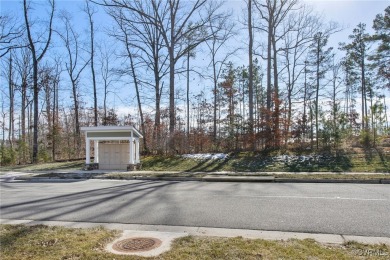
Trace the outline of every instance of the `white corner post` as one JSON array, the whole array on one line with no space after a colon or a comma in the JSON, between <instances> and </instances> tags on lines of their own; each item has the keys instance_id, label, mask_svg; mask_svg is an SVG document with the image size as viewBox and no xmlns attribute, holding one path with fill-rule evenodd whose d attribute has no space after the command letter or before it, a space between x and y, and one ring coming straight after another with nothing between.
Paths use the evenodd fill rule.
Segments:
<instances>
[{"instance_id":1,"label":"white corner post","mask_svg":"<svg viewBox=\"0 0 390 260\"><path fill-rule=\"evenodd\" d=\"M86 150L86 164L89 165L90 163L90 141L88 137L86 136L88 136L88 132L85 133Z\"/></svg>"},{"instance_id":2,"label":"white corner post","mask_svg":"<svg viewBox=\"0 0 390 260\"><path fill-rule=\"evenodd\" d=\"M94 140L94 163L99 163L99 144L98 142L100 141Z\"/></svg>"},{"instance_id":3,"label":"white corner post","mask_svg":"<svg viewBox=\"0 0 390 260\"><path fill-rule=\"evenodd\" d=\"M137 143L135 143L136 147L136 154L135 152L136 160L135 158L136 163L140 163L140 158L139 143L139 138L136 138L135 142Z\"/></svg>"},{"instance_id":4,"label":"white corner post","mask_svg":"<svg viewBox=\"0 0 390 260\"><path fill-rule=\"evenodd\" d=\"M134 146L133 131L131 131L131 135L129 143L129 158L130 156L129 160L129 164L133 165L134 163Z\"/></svg>"}]
</instances>

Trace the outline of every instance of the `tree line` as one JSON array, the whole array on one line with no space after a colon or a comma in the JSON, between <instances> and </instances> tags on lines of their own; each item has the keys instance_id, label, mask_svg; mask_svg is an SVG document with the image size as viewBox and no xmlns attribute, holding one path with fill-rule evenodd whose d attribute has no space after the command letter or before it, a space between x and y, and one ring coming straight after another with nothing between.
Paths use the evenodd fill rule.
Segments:
<instances>
[{"instance_id":1,"label":"tree line","mask_svg":"<svg viewBox=\"0 0 390 260\"><path fill-rule=\"evenodd\" d=\"M245 0L241 11L231 12L224 1L198 0L189 1L171 0L86 0L78 15L85 17L82 31L79 23L69 11L57 9L56 0L47 0L45 16L34 17L35 2L24 0L20 16L5 13L0 16L0 46L2 89L2 107L0 120L2 131L1 164L21 163L79 158L83 156L84 141L80 133L80 126L119 125L135 125L144 135L142 148L145 154L171 154L193 152L243 151L283 151L287 150L311 152L340 149L354 140L367 147L376 145L388 132L386 94L390 85L390 6L373 18L373 34L368 34L366 24L360 23L352 31L347 42L334 46L327 44L331 36L345 29L315 13L311 7L296 0ZM114 95L119 98L127 94L116 88L124 84L135 96L131 102L132 112L125 115L120 115L110 101ZM102 12L111 19L105 28L96 28L96 22Z\"/></svg>"}]
</instances>

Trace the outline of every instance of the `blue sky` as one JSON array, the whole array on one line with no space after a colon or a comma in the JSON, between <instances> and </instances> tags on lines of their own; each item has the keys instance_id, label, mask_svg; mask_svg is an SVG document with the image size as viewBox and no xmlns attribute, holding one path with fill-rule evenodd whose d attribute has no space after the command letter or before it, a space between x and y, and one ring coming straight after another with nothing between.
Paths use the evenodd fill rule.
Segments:
<instances>
[{"instance_id":1,"label":"blue sky","mask_svg":"<svg viewBox=\"0 0 390 260\"><path fill-rule=\"evenodd\" d=\"M306 0L305 3L313 6L314 10L322 14L326 20L331 20L337 22L345 28L343 31L335 34L330 38L329 45L337 48L339 42L344 42L348 41L348 36L356 25L361 22L366 23L368 31L371 31L372 22L376 15L383 12L386 7L390 5L390 1L378 0L365 1L357 0L340 1L334 0ZM83 37L87 37L87 17L82 11L84 1L78 0L69 1L63 0L56 0L57 15L62 8L73 14L74 22L77 26L78 30L82 33ZM123 112L127 110L131 107L135 106L134 97L134 92L128 91L129 85L119 89L119 95L111 97L111 106L114 101L116 108ZM0 10L1 14L11 13L12 15L23 19L23 6L21 0L2 0L0 3ZM95 19L97 27L102 31L110 25L111 21L101 8ZM245 6L244 1L240 0L227 0L226 8L232 9L237 16L243 16L241 11ZM33 17L42 16L47 17L45 8L46 0L38 0L34 2L35 11L33 13ZM199 91L210 83L195 79L193 86L194 92ZM235 60L237 67L247 63L246 59L241 58L246 54L242 54L239 58ZM101 41L107 39L102 32L97 40ZM183 77L179 77L177 86L183 85L180 82ZM87 93L84 98L88 103L88 98L89 94ZM62 26L57 21L55 26ZM122 100L117 100L120 95ZM202 63L202 59L196 62Z\"/></svg>"}]
</instances>

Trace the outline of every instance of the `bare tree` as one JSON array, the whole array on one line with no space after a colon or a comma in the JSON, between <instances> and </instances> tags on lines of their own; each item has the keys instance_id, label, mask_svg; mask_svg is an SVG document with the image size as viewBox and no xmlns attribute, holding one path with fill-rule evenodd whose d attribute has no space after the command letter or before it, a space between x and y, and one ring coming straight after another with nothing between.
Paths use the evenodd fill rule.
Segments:
<instances>
[{"instance_id":1,"label":"bare tree","mask_svg":"<svg viewBox=\"0 0 390 260\"><path fill-rule=\"evenodd\" d=\"M33 116L34 114L33 127L34 131L33 142L33 154L32 159L34 164L38 162L38 117L39 113L38 102L39 93L38 80L38 66L40 62L44 56L48 48L51 41L52 31L52 26L55 8L55 0L48 0L51 9L50 12L50 17L49 24L47 27L47 36L46 40L34 40L32 32L32 26L30 25L29 14L30 9L27 4L27 0L24 0L24 13L25 25L27 32L29 46L28 46L32 54L33 66L33 101L34 109ZM38 43L43 43L42 45Z\"/></svg>"},{"instance_id":2,"label":"bare tree","mask_svg":"<svg viewBox=\"0 0 390 260\"><path fill-rule=\"evenodd\" d=\"M292 13L284 23L285 31L289 31L283 38L284 47L283 45L281 55L283 59L285 74L284 80L286 84L287 100L287 117L285 139L286 145L291 128L292 110L292 102L296 95L301 92L302 88L296 89L296 86L303 73L305 73L306 65L306 54L316 32L318 32L322 25L320 17L313 14L312 9L306 6L304 6L297 12ZM304 91L306 91L306 84L303 85Z\"/></svg>"},{"instance_id":3,"label":"bare tree","mask_svg":"<svg viewBox=\"0 0 390 260\"><path fill-rule=\"evenodd\" d=\"M15 86L14 81L13 62L12 51L10 51L9 54L8 78L9 90L9 120L8 137L11 148L12 149L13 148L14 134L14 102Z\"/></svg>"},{"instance_id":4,"label":"bare tree","mask_svg":"<svg viewBox=\"0 0 390 260\"><path fill-rule=\"evenodd\" d=\"M213 96L214 96L213 105L213 135L214 143L217 139L217 114L219 103L218 82L220 78L222 72L224 68L227 64L229 58L236 53L237 49L229 50L228 45L228 41L236 34L235 29L235 24L230 21L232 13L228 12L220 15L219 19L214 20L210 20L209 24L210 38L206 43L211 55L211 60L209 66L213 67L212 68ZM213 10L213 3L211 3L208 9ZM220 5L223 3L216 3Z\"/></svg>"},{"instance_id":5,"label":"bare tree","mask_svg":"<svg viewBox=\"0 0 390 260\"><path fill-rule=\"evenodd\" d=\"M111 13L112 18L113 17L119 28L119 32L113 35L124 44L125 48L126 56L130 62L130 73L133 80L134 85L136 93L137 102L141 123L141 131L144 137L143 139L144 143L144 149L148 150L147 146L147 142L145 132L145 124L140 93L139 79L138 79L136 71L136 65L134 59L134 54L131 47L130 40L130 32L127 27L126 18L121 10L118 11L120 12L115 14Z\"/></svg>"},{"instance_id":6,"label":"bare tree","mask_svg":"<svg viewBox=\"0 0 390 260\"><path fill-rule=\"evenodd\" d=\"M113 60L115 55L115 51L111 48L106 45L108 44L104 44L97 48L100 50L100 71L101 77L103 81L103 89L104 87L103 96L103 116L102 123L103 125L107 125L107 97L110 90L109 90L112 84L116 79L115 74L116 74L111 63Z\"/></svg>"},{"instance_id":7,"label":"bare tree","mask_svg":"<svg viewBox=\"0 0 390 260\"><path fill-rule=\"evenodd\" d=\"M71 14L64 12L61 15L61 19L64 25L64 30L62 33L58 32L58 33L64 44L66 49L67 58L67 62L65 62L65 67L70 79L72 87L72 94L74 103L75 119L75 137L77 153L79 153L81 146L80 131L79 108L79 93L78 86L81 74L86 67L89 63L91 59L83 59L82 51L79 40L79 34L73 29L75 28L71 23Z\"/></svg>"},{"instance_id":8,"label":"bare tree","mask_svg":"<svg viewBox=\"0 0 390 260\"><path fill-rule=\"evenodd\" d=\"M248 80L249 108L249 132L252 139L253 137L253 130L254 125L253 112L253 81L254 77L253 68L253 40L252 9L253 5L252 0L248 0L247 4L248 14L248 26L249 44L248 48L249 60L248 77L249 81ZM252 150L256 149L255 148L255 144L254 140L251 142L252 146Z\"/></svg>"},{"instance_id":9,"label":"bare tree","mask_svg":"<svg viewBox=\"0 0 390 260\"><path fill-rule=\"evenodd\" d=\"M17 40L21 38L22 37L25 30L24 29L16 19L10 15L5 15L1 14L0 17L0 58L4 57L9 51L16 48L21 48L26 46L24 45L19 45Z\"/></svg>"},{"instance_id":10,"label":"bare tree","mask_svg":"<svg viewBox=\"0 0 390 260\"><path fill-rule=\"evenodd\" d=\"M169 0L165 5L160 2L152 1L152 6L156 12L156 16L153 22L157 24L163 38L168 51L169 61L169 79L170 83L169 88L169 129L172 139L175 128L175 66L179 60L196 47L210 38L210 34L206 30L207 24L212 20L220 18L216 13L219 7L218 6L206 13L201 11L206 7L207 0L197 0L193 2L183 2L179 0ZM193 35L191 44L182 44L188 35ZM173 141L171 144L171 148L175 147Z\"/></svg>"},{"instance_id":11,"label":"bare tree","mask_svg":"<svg viewBox=\"0 0 390 260\"><path fill-rule=\"evenodd\" d=\"M90 61L92 77L93 88L94 102L94 125L97 126L98 124L98 114L97 95L96 78L95 74L94 61L95 54L94 41L94 35L95 31L94 26L93 15L98 12L90 5L89 0L85 0L85 6L84 10L87 14L88 16L90 35Z\"/></svg>"},{"instance_id":12,"label":"bare tree","mask_svg":"<svg viewBox=\"0 0 390 260\"><path fill-rule=\"evenodd\" d=\"M126 32L129 40L127 43L137 55L133 55L139 65L138 67L146 69L147 73L139 73L138 80L145 86L153 88L154 92L155 109L154 126L154 138L157 144L160 144L161 129L160 131L161 117L160 107L163 88L163 79L168 73L168 57L161 32L155 23L151 23L146 15L155 16L156 10L152 8L149 2L139 1L141 2L133 2L136 8L144 13L144 16L133 10L127 10L123 8L109 8L108 12ZM112 35L123 42L123 35L125 31L122 29L120 35ZM147 72L152 71L152 76Z\"/></svg>"},{"instance_id":13,"label":"bare tree","mask_svg":"<svg viewBox=\"0 0 390 260\"><path fill-rule=\"evenodd\" d=\"M17 74L19 81L16 85L16 89L20 92L20 129L21 133L20 140L20 144L23 148L19 146L19 148L21 151L21 155L20 162L26 162L26 152L27 152L25 148L27 144L26 125L26 111L31 101L29 98L29 86L31 82L31 74L32 70L31 57L31 52L26 48L21 48L19 54L17 54L14 61L15 65L15 70Z\"/></svg>"},{"instance_id":14,"label":"bare tree","mask_svg":"<svg viewBox=\"0 0 390 260\"><path fill-rule=\"evenodd\" d=\"M282 0L278 1L270 0L261 1L255 0L254 3L259 13L260 17L263 22L254 27L266 33L267 33L267 53L266 57L267 61L267 98L266 103L268 112L266 116L266 121L269 122L270 120L272 105L274 102L274 118L273 127L275 132L274 135L274 147L279 147L280 138L279 127L279 103L278 66L277 56L279 49L277 45L278 41L282 39L289 30L284 30L280 31L284 20L293 9L298 4L298 0ZM270 147L272 138L271 133L271 129L268 125L267 130L267 146ZM273 77L271 76L273 71Z\"/></svg>"},{"instance_id":15,"label":"bare tree","mask_svg":"<svg viewBox=\"0 0 390 260\"><path fill-rule=\"evenodd\" d=\"M59 119L59 87L60 75L62 71L61 62L60 64L60 59L55 59L55 62L53 70L53 94L52 101L53 99L52 114L52 127L51 131L52 141L52 157L53 161L56 160L56 155L58 142L57 141L60 134Z\"/></svg>"}]
</instances>

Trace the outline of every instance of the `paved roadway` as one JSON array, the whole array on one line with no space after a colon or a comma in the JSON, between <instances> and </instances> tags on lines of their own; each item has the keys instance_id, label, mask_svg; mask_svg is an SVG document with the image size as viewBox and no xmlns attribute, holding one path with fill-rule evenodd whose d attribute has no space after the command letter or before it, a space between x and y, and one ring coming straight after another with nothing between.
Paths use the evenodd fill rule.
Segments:
<instances>
[{"instance_id":1,"label":"paved roadway","mask_svg":"<svg viewBox=\"0 0 390 260\"><path fill-rule=\"evenodd\" d=\"M64 182L1 182L0 218L5 219L50 220L137 224L212 227L318 233L390 237L390 185L356 184L316 184L294 183L230 183L146 181L83 180Z\"/></svg>"}]
</instances>

